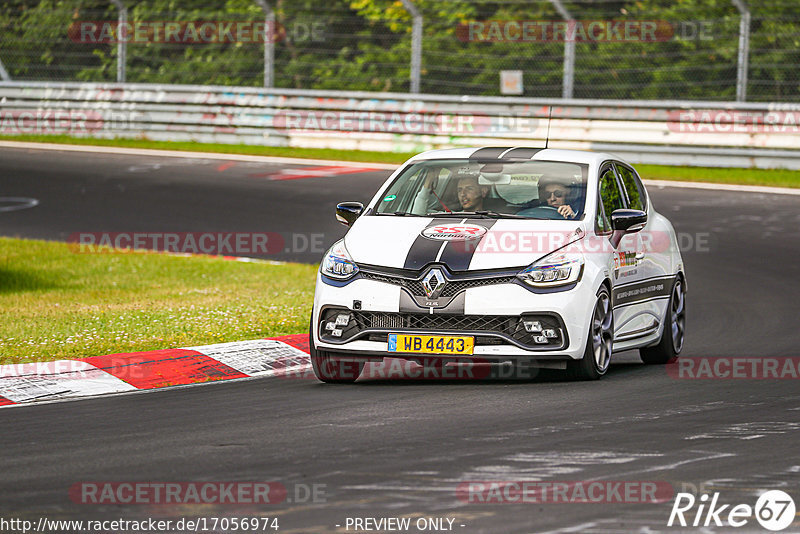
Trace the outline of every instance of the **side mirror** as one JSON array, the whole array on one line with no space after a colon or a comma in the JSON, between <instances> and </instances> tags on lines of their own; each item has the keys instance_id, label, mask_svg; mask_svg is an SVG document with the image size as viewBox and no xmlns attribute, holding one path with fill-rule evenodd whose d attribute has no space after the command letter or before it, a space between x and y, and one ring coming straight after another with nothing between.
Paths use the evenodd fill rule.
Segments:
<instances>
[{"instance_id":1,"label":"side mirror","mask_svg":"<svg viewBox=\"0 0 800 534\"><path fill-rule=\"evenodd\" d=\"M336 205L336 219L346 226L351 226L362 213L364 209L364 205L359 202L343 202Z\"/></svg>"},{"instance_id":2,"label":"side mirror","mask_svg":"<svg viewBox=\"0 0 800 534\"><path fill-rule=\"evenodd\" d=\"M619 209L612 212L611 219L611 224L613 231L611 241L614 247L618 245L624 235L627 234L637 232L644 228L647 221L647 213L641 210L623 209Z\"/></svg>"}]
</instances>

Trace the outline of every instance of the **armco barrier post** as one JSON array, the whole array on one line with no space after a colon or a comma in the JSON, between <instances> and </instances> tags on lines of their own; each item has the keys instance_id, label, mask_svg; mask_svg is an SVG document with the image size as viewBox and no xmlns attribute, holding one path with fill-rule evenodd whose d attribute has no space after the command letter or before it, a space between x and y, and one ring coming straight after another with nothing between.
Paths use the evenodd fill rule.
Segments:
<instances>
[{"instance_id":1,"label":"armco barrier post","mask_svg":"<svg viewBox=\"0 0 800 534\"><path fill-rule=\"evenodd\" d=\"M423 18L421 13L411 0L402 0L403 5L412 17L412 41L410 65L410 93L420 93L421 54L422 55L423 23Z\"/></svg>"},{"instance_id":2,"label":"armco barrier post","mask_svg":"<svg viewBox=\"0 0 800 534\"><path fill-rule=\"evenodd\" d=\"M564 6L560 0L550 0L553 5L563 19L569 24L570 28L567 33L565 40L562 92L562 98L567 99L573 99L575 51L574 19Z\"/></svg>"},{"instance_id":3,"label":"armco barrier post","mask_svg":"<svg viewBox=\"0 0 800 534\"><path fill-rule=\"evenodd\" d=\"M4 66L2 62L2 59L0 59L0 80L5 81L11 81L11 78Z\"/></svg>"},{"instance_id":4,"label":"armco barrier post","mask_svg":"<svg viewBox=\"0 0 800 534\"><path fill-rule=\"evenodd\" d=\"M737 68L737 77L736 100L742 102L746 100L748 73L749 47L749 41L751 14L744 1L740 0L731 0L739 11L741 16L739 30L739 38Z\"/></svg>"},{"instance_id":5,"label":"armco barrier post","mask_svg":"<svg viewBox=\"0 0 800 534\"><path fill-rule=\"evenodd\" d=\"M118 8L118 22L117 33L118 37L117 50L117 83L124 83L126 80L126 67L127 35L123 35L123 28L126 28L128 20L128 14L127 7L123 4L121 0L112 0L113 4Z\"/></svg>"},{"instance_id":6,"label":"armco barrier post","mask_svg":"<svg viewBox=\"0 0 800 534\"><path fill-rule=\"evenodd\" d=\"M275 13L267 0L256 0L256 3L261 7L265 14L265 25L266 29L265 33L264 52L264 88L272 88L274 85L274 39L276 35L275 20L276 20Z\"/></svg>"}]
</instances>

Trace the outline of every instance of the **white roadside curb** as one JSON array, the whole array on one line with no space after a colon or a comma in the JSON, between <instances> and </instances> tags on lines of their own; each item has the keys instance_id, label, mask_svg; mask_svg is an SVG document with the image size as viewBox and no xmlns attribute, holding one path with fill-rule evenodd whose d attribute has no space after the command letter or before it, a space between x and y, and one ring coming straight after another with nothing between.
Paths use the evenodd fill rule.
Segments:
<instances>
[{"instance_id":1,"label":"white roadside curb","mask_svg":"<svg viewBox=\"0 0 800 534\"><path fill-rule=\"evenodd\" d=\"M306 378L311 369L309 356L304 348L297 348L307 343L307 334L200 346L130 353L104 355L74 360L63 360L18 364L0 365L0 407L11 407L63 401L102 395L141 392L235 380L269 377Z\"/></svg>"}]
</instances>

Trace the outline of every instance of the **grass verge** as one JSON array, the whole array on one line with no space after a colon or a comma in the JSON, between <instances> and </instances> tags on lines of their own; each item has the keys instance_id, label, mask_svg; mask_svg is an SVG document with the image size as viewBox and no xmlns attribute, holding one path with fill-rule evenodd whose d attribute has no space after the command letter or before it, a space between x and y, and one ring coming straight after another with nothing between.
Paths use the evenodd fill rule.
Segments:
<instances>
[{"instance_id":1,"label":"grass verge","mask_svg":"<svg viewBox=\"0 0 800 534\"><path fill-rule=\"evenodd\" d=\"M796 188L800 188L800 171L777 169L714 168L663 166L637 164L635 167L643 179L719 183Z\"/></svg>"},{"instance_id":2,"label":"grass verge","mask_svg":"<svg viewBox=\"0 0 800 534\"><path fill-rule=\"evenodd\" d=\"M73 252L66 244L42 241L0 238L0 364L79 358L98 355L208 344L307 332L314 290L315 266L298 264L242 263L210 257L180 257L157 253L128 253L82 254Z\"/></svg>"},{"instance_id":3,"label":"grass verge","mask_svg":"<svg viewBox=\"0 0 800 534\"><path fill-rule=\"evenodd\" d=\"M402 163L416 153L358 151L356 150L296 148L184 142L152 141L140 139L110 139L76 138L65 135L19 135L17 136L0 136L0 140L54 143L152 149L240 154L349 161L398 164ZM800 188L800 171L787 170L691 167L643 165L635 165L643 179L671 180Z\"/></svg>"}]
</instances>

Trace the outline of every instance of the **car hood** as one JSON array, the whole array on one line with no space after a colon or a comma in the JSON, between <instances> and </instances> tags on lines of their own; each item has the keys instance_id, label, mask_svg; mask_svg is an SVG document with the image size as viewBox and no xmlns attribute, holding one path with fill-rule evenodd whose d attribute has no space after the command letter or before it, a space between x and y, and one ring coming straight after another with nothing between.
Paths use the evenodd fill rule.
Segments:
<instances>
[{"instance_id":1,"label":"car hood","mask_svg":"<svg viewBox=\"0 0 800 534\"><path fill-rule=\"evenodd\" d=\"M360 216L345 237L345 245L355 263L402 269L420 269L430 263L443 263L452 271L461 271L523 267L570 243L583 238L586 234L582 221L535 220L529 219L440 218L401 216L371 216Z\"/></svg>"}]
</instances>

